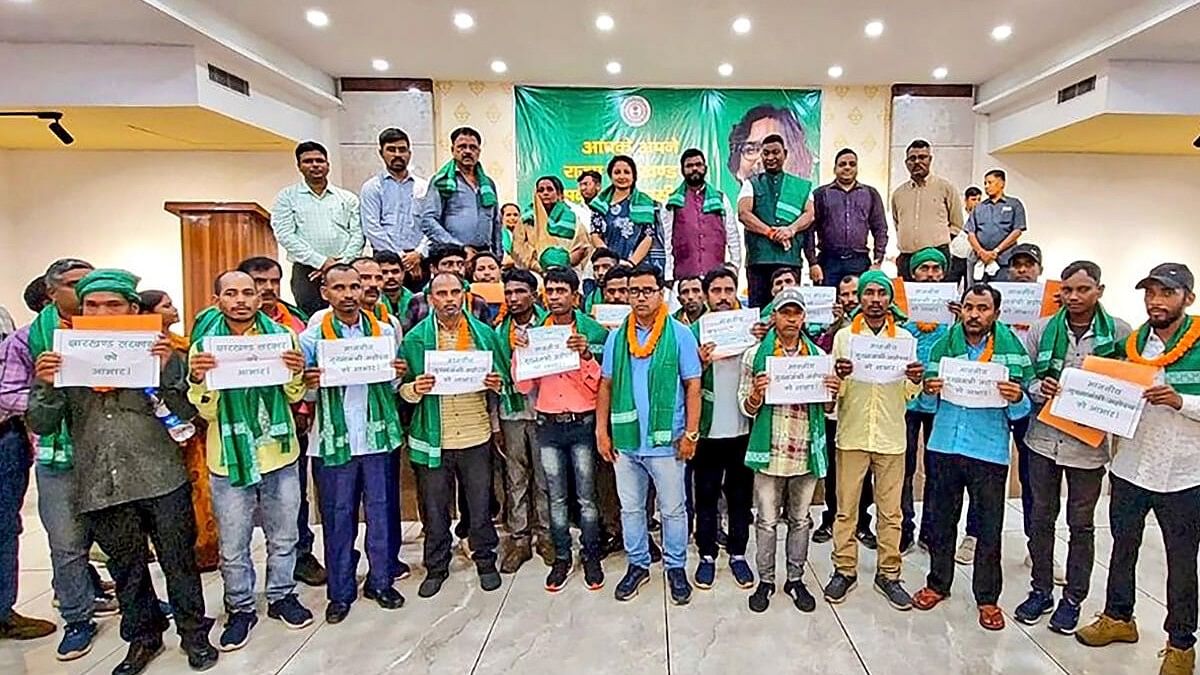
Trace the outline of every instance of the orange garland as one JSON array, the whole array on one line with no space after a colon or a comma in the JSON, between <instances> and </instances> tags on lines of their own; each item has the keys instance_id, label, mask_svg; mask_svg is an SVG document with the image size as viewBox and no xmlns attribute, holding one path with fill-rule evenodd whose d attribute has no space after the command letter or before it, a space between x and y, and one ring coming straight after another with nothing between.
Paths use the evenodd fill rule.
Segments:
<instances>
[{"instance_id":1,"label":"orange garland","mask_svg":"<svg viewBox=\"0 0 1200 675\"><path fill-rule=\"evenodd\" d=\"M1140 331L1133 331L1125 343L1128 360L1138 364L1163 368L1176 362L1194 346L1200 338L1200 318L1193 317L1189 327L1175 347L1161 355L1152 359L1148 359L1142 356L1137 347L1137 336Z\"/></svg>"},{"instance_id":2,"label":"orange garland","mask_svg":"<svg viewBox=\"0 0 1200 675\"><path fill-rule=\"evenodd\" d=\"M865 315L861 312L853 318L851 324L852 334L860 334L865 324ZM894 316L889 312L886 316L886 325L887 337L892 338L896 337L896 328Z\"/></svg>"},{"instance_id":3,"label":"orange garland","mask_svg":"<svg viewBox=\"0 0 1200 675\"><path fill-rule=\"evenodd\" d=\"M979 362L990 362L994 353L995 332L989 334L988 340L984 350L979 358Z\"/></svg>"},{"instance_id":4,"label":"orange garland","mask_svg":"<svg viewBox=\"0 0 1200 675\"><path fill-rule=\"evenodd\" d=\"M456 331L455 348L456 351L470 351L473 344L469 329L469 320L465 315L459 317L459 324Z\"/></svg>"},{"instance_id":5,"label":"orange garland","mask_svg":"<svg viewBox=\"0 0 1200 675\"><path fill-rule=\"evenodd\" d=\"M325 339L337 339L337 335L334 329L333 321L334 319L334 313L331 309L323 318L321 324L322 337ZM370 313L360 311L360 315L366 317L369 326L370 336L377 337L381 335L380 325L377 319Z\"/></svg>"},{"instance_id":6,"label":"orange garland","mask_svg":"<svg viewBox=\"0 0 1200 675\"><path fill-rule=\"evenodd\" d=\"M933 332L938 328L940 324L933 322L915 322L915 325L921 333L929 333Z\"/></svg>"},{"instance_id":7,"label":"orange garland","mask_svg":"<svg viewBox=\"0 0 1200 675\"><path fill-rule=\"evenodd\" d=\"M280 318L276 322L285 327L292 328L296 323L292 315L284 303L278 301L276 304L277 311Z\"/></svg>"},{"instance_id":8,"label":"orange garland","mask_svg":"<svg viewBox=\"0 0 1200 675\"><path fill-rule=\"evenodd\" d=\"M647 358L651 356L666 325L669 314L665 304L661 305L646 343L643 347L638 344L636 332L636 320L631 314L627 319L627 329L626 334L629 351L633 358Z\"/></svg>"}]
</instances>

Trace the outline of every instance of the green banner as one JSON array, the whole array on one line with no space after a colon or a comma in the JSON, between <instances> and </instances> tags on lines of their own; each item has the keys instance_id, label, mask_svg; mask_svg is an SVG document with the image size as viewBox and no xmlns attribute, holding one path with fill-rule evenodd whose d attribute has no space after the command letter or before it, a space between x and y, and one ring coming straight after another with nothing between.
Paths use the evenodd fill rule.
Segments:
<instances>
[{"instance_id":1,"label":"green banner","mask_svg":"<svg viewBox=\"0 0 1200 675\"><path fill-rule=\"evenodd\" d=\"M682 180L678 158L683 151L694 146L704 152L708 168L707 180L734 201L743 179L760 171L759 153L761 140L771 134L781 134L789 151L784 170L817 182L820 141L821 91L815 90L726 89L619 89L520 87L515 88L515 100L518 176L518 196L523 207L532 203L534 182L541 175L557 175L566 184L568 200L579 201L576 180L584 170L593 169L605 176L606 163L615 154L633 155L638 167L638 187L662 203Z\"/></svg>"}]
</instances>

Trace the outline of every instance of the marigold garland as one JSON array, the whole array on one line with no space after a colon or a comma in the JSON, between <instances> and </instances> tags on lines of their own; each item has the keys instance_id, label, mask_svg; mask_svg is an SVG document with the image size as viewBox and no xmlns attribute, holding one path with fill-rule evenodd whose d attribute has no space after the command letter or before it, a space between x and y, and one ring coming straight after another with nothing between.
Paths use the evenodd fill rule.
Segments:
<instances>
[{"instance_id":1,"label":"marigold garland","mask_svg":"<svg viewBox=\"0 0 1200 675\"><path fill-rule=\"evenodd\" d=\"M940 324L935 322L921 322L919 321L914 324L920 332L925 333L930 333L934 332L938 328Z\"/></svg>"},{"instance_id":2,"label":"marigold garland","mask_svg":"<svg viewBox=\"0 0 1200 675\"><path fill-rule=\"evenodd\" d=\"M1130 361L1143 365L1163 368L1176 362L1194 346L1200 338L1200 318L1193 317L1190 325L1175 347L1155 358L1146 358L1141 355L1137 345L1137 337L1141 330L1136 330L1131 333L1126 343L1126 352Z\"/></svg>"},{"instance_id":3,"label":"marigold garland","mask_svg":"<svg viewBox=\"0 0 1200 675\"><path fill-rule=\"evenodd\" d=\"M852 334L860 334L865 324L865 315L861 312L853 318L851 324ZM886 331L887 337L892 338L896 337L896 326L894 316L889 312L886 316Z\"/></svg>"},{"instance_id":4,"label":"marigold garland","mask_svg":"<svg viewBox=\"0 0 1200 675\"><path fill-rule=\"evenodd\" d=\"M627 329L626 334L629 351L633 358L647 358L651 356L667 323L669 313L665 305L661 305L656 316L649 336L645 345L639 345L636 333L636 320L631 314L627 319Z\"/></svg>"},{"instance_id":5,"label":"marigold garland","mask_svg":"<svg viewBox=\"0 0 1200 675\"><path fill-rule=\"evenodd\" d=\"M334 318L334 313L331 309L324 317L321 324L322 338L332 340L338 338L334 328L333 322ZM365 316L368 322L369 336L376 337L382 334L378 320L370 313L364 312L360 312L360 316Z\"/></svg>"},{"instance_id":6,"label":"marigold garland","mask_svg":"<svg viewBox=\"0 0 1200 675\"><path fill-rule=\"evenodd\" d=\"M296 323L292 314L285 304L281 302L276 303L277 312L280 318L276 322L285 327L292 328Z\"/></svg>"}]
</instances>

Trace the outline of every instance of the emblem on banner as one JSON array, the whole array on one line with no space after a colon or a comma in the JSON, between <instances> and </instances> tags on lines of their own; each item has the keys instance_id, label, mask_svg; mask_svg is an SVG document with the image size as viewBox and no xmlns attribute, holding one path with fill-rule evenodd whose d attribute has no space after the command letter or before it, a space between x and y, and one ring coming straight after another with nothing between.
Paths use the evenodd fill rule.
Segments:
<instances>
[{"instance_id":1,"label":"emblem on banner","mask_svg":"<svg viewBox=\"0 0 1200 675\"><path fill-rule=\"evenodd\" d=\"M621 102L619 109L620 114L623 121L630 126L635 128L640 127L647 123L651 117L652 112L651 107L648 101L645 97L638 95L632 95L624 98Z\"/></svg>"}]
</instances>

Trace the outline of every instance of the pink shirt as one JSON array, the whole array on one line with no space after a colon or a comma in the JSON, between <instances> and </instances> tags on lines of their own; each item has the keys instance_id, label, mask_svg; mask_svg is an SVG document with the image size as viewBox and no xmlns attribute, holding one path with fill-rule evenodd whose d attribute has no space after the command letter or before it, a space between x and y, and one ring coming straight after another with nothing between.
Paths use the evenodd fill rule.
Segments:
<instances>
[{"instance_id":1,"label":"pink shirt","mask_svg":"<svg viewBox=\"0 0 1200 675\"><path fill-rule=\"evenodd\" d=\"M600 366L596 358L581 360L581 367L575 371L515 382L516 391L528 395L536 387L537 391L534 408L539 412L546 414L577 413L594 412L600 381Z\"/></svg>"}]
</instances>

